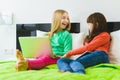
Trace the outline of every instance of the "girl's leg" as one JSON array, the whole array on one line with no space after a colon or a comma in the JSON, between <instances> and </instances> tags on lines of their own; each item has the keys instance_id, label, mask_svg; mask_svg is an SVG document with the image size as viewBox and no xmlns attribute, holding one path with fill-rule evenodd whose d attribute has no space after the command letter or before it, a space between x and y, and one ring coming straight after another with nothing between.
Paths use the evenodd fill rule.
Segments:
<instances>
[{"instance_id":1,"label":"girl's leg","mask_svg":"<svg viewBox=\"0 0 120 80\"><path fill-rule=\"evenodd\" d=\"M80 57L77 59L75 60L77 61L84 65L85 69L87 67L96 65L102 63L109 63L108 55L103 51L97 51L99 50L92 52L84 56Z\"/></svg>"},{"instance_id":2,"label":"girl's leg","mask_svg":"<svg viewBox=\"0 0 120 80\"><path fill-rule=\"evenodd\" d=\"M70 62L70 66L72 69L74 73L80 73L85 74L84 67L81 63L75 60Z\"/></svg>"},{"instance_id":3,"label":"girl's leg","mask_svg":"<svg viewBox=\"0 0 120 80\"><path fill-rule=\"evenodd\" d=\"M67 58L60 58L57 62L58 67L60 71L65 72L70 71L68 72L72 72L72 70L69 64L72 60Z\"/></svg>"},{"instance_id":4,"label":"girl's leg","mask_svg":"<svg viewBox=\"0 0 120 80\"><path fill-rule=\"evenodd\" d=\"M35 70L40 69L51 64L56 64L58 59L60 58L52 58L48 55L44 55L36 59L31 60L27 60L28 62L28 69L30 69Z\"/></svg>"},{"instance_id":5,"label":"girl's leg","mask_svg":"<svg viewBox=\"0 0 120 80\"><path fill-rule=\"evenodd\" d=\"M83 56L78 58L74 61L71 62L70 65L73 71L73 72L78 73L85 73L84 68L85 67L86 68L87 67L96 65L102 63L109 63L108 56L104 51L95 51L91 53L88 53L84 55Z\"/></svg>"},{"instance_id":6,"label":"girl's leg","mask_svg":"<svg viewBox=\"0 0 120 80\"><path fill-rule=\"evenodd\" d=\"M44 55L32 60L28 59L29 60L24 59L23 55L22 55L21 51L17 50L16 52L17 62L15 67L17 71L21 71L29 69L40 69L48 65L52 64L56 64L56 63L59 58L52 58L48 55Z\"/></svg>"}]
</instances>

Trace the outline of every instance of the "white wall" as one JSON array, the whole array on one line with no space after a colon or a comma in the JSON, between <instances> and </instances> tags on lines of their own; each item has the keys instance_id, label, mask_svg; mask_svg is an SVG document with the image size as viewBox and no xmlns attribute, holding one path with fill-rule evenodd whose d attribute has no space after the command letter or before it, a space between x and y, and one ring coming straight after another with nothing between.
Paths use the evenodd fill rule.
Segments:
<instances>
[{"instance_id":1,"label":"white wall","mask_svg":"<svg viewBox=\"0 0 120 80\"><path fill-rule=\"evenodd\" d=\"M86 18L92 13L98 11L103 13L106 17L108 21L120 21L120 10L119 12L120 7L119 2L120 4L120 0L0 0L0 12L5 11L13 13L13 25L0 25L0 54L4 53L5 54L11 53L12 55L13 53L15 54L16 43L15 38L16 40L16 28L15 24L20 23L44 23L51 22L52 13L57 9L64 9L68 11L70 16L71 22L80 22L81 24L81 29L82 33L83 31L87 33L88 29L87 30Z\"/></svg>"}]
</instances>

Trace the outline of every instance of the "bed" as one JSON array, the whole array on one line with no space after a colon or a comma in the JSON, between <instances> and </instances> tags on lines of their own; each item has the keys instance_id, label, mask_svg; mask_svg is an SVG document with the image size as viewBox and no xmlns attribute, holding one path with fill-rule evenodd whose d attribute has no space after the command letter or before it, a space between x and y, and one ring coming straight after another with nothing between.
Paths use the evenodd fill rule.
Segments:
<instances>
[{"instance_id":1,"label":"bed","mask_svg":"<svg viewBox=\"0 0 120 80\"><path fill-rule=\"evenodd\" d=\"M113 64L101 64L84 69L86 70L86 74L81 74L71 73L65 72L67 73L59 73L58 70L57 65L55 64L47 66L42 69L38 70L33 70L17 72L16 73L15 66L16 61L14 60L5 60L0 61L0 80L119 80L120 78L120 61L119 63L120 57L120 52L119 47L120 49L120 44L115 43L118 39L118 41L120 40L120 36L118 36L118 35L120 32L120 22L108 22L109 31L111 32L112 39L113 39L110 51L112 52L110 53L116 53L112 55L114 55L114 60L112 57L111 59L111 63ZM86 35L80 34L83 32L80 32L80 23L72 23L75 25L72 25L72 26L74 30L71 31L73 38L79 40L78 42L81 41L81 43L78 44L81 46L82 46L82 41L84 40L80 40ZM39 34L35 32L34 31L38 29L28 28L31 29L33 30L30 30L27 31L33 31L32 32L32 37ZM19 34L16 35L18 38L20 35L23 36L25 35L21 35L19 31ZM22 23L22 28L25 30L27 29L25 28ZM73 47L78 47L77 44ZM29 34L26 35L30 36L31 34L31 33ZM21 24L17 25L17 27L21 25ZM20 49L20 46L16 47ZM79 36L82 38L78 39ZM117 45L117 48L114 48L114 46L116 47ZM76 33L79 34L79 35L76 35ZM76 42L78 41L74 41L72 42ZM48 31L51 29L49 28L50 29L46 31ZM51 24L46 24L49 25ZM17 45L19 44L18 42ZM31 24L29 25L31 26ZM32 25L33 27L33 23ZM77 28L79 29L76 29ZM117 39L116 37L117 36Z\"/></svg>"}]
</instances>

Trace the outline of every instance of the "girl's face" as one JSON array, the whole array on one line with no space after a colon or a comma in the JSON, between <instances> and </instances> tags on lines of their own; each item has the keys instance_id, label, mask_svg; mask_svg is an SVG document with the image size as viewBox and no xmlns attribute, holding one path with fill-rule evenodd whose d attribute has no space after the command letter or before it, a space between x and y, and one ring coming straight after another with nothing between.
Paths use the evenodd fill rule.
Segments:
<instances>
[{"instance_id":1,"label":"girl's face","mask_svg":"<svg viewBox=\"0 0 120 80\"><path fill-rule=\"evenodd\" d=\"M93 28L93 23L88 23L88 27L90 32L92 32Z\"/></svg>"},{"instance_id":2,"label":"girl's face","mask_svg":"<svg viewBox=\"0 0 120 80\"><path fill-rule=\"evenodd\" d=\"M64 29L65 29L69 22L69 17L67 13L64 13L61 19L61 28Z\"/></svg>"}]
</instances>

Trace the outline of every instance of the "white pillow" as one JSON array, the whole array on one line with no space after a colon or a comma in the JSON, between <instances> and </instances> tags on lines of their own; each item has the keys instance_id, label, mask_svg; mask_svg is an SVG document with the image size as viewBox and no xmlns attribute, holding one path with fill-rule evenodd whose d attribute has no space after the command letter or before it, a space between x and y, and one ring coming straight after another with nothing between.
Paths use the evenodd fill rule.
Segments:
<instances>
[{"instance_id":1,"label":"white pillow","mask_svg":"<svg viewBox=\"0 0 120 80\"><path fill-rule=\"evenodd\" d=\"M72 46L74 50L75 49L82 47L83 45L84 40L86 35L84 35L86 34L82 32L77 34L76 33L72 33L72 37L73 41L72 45L74 46ZM81 55L75 55L70 57L72 58L70 59L75 59L79 57Z\"/></svg>"},{"instance_id":2,"label":"white pillow","mask_svg":"<svg viewBox=\"0 0 120 80\"><path fill-rule=\"evenodd\" d=\"M111 63L116 63L116 64L120 64L120 42L119 42L120 41L120 30L117 31L111 32L111 39L113 40L111 42L110 52L112 55L110 56L110 61L111 61ZM111 57L112 56L112 57Z\"/></svg>"},{"instance_id":3,"label":"white pillow","mask_svg":"<svg viewBox=\"0 0 120 80\"><path fill-rule=\"evenodd\" d=\"M37 30L36 31L36 35L37 37L41 37L46 36L44 35L48 32Z\"/></svg>"},{"instance_id":4,"label":"white pillow","mask_svg":"<svg viewBox=\"0 0 120 80\"><path fill-rule=\"evenodd\" d=\"M72 35L71 33L73 42L72 44L73 46L72 45L73 49L74 49L78 48L82 46L83 46L84 39L85 37L85 33L81 32L82 33L72 33Z\"/></svg>"}]
</instances>

